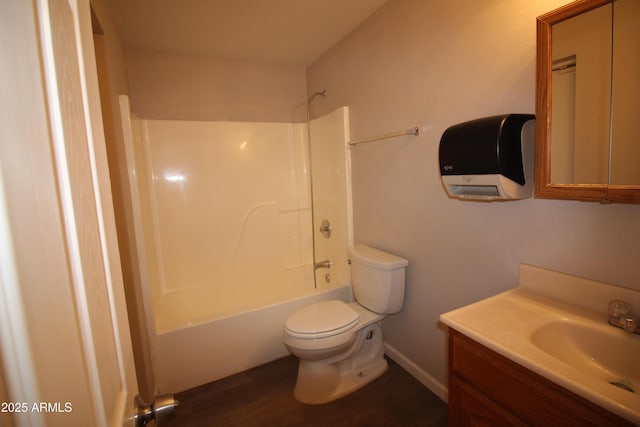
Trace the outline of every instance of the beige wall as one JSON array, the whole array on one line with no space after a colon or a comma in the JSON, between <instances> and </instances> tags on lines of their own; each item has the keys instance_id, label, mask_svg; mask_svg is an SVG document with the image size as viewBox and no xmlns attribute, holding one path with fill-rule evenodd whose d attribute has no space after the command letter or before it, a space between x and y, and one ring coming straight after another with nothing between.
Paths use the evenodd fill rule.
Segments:
<instances>
[{"instance_id":1,"label":"beige wall","mask_svg":"<svg viewBox=\"0 0 640 427\"><path fill-rule=\"evenodd\" d=\"M126 163L124 155L122 126L120 125L118 95L129 93L122 43L112 20L110 10L106 0L90 0L94 14L94 41L98 73L105 134L116 221L127 305L140 394L149 402L154 393L155 385L153 377L147 331L137 265L137 259L134 247L130 202Z\"/></svg>"},{"instance_id":2,"label":"beige wall","mask_svg":"<svg viewBox=\"0 0 640 427\"><path fill-rule=\"evenodd\" d=\"M135 114L142 118L152 119L242 121L269 122L297 122L306 121L306 75L303 67L228 61L214 58L169 54L132 49L126 51L126 58L132 108Z\"/></svg>"},{"instance_id":3,"label":"beige wall","mask_svg":"<svg viewBox=\"0 0 640 427\"><path fill-rule=\"evenodd\" d=\"M447 198L441 183L438 166L438 142L445 128L462 121L507 112L533 113L535 100L535 17L568 2L563 0L512 0L452 1L392 0L307 69L308 93L322 87L330 94L313 107L314 116L344 105L350 105L352 138L366 137L416 126L425 129L421 136L383 141L356 147L352 152L355 240L393 252L409 259L405 310L384 320L385 340L434 380L445 383L446 355L445 331L438 324L439 314L516 286L518 263L528 263L640 290L640 206L614 205L535 199L499 203L465 202Z\"/></svg>"}]
</instances>

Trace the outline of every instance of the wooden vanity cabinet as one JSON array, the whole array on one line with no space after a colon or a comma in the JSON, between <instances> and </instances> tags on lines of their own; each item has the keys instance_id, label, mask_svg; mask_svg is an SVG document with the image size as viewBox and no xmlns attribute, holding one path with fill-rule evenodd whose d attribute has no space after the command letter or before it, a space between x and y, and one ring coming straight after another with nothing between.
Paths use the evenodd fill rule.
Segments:
<instances>
[{"instance_id":1,"label":"wooden vanity cabinet","mask_svg":"<svg viewBox=\"0 0 640 427\"><path fill-rule=\"evenodd\" d=\"M499 427L504 426L538 426L551 427L555 426L578 427L586 426L601 427L609 426L621 427L635 425L510 360L453 329L449 329L449 426Z\"/></svg>"}]
</instances>

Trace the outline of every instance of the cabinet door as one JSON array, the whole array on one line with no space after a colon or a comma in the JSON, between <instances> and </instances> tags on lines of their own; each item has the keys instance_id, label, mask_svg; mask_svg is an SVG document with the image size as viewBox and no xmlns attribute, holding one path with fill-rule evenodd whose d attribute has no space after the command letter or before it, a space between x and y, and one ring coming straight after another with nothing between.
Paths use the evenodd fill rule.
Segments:
<instances>
[{"instance_id":1,"label":"cabinet door","mask_svg":"<svg viewBox=\"0 0 640 427\"><path fill-rule=\"evenodd\" d=\"M457 427L524 427L528 425L526 424L488 398L472 386L460 379L454 376L450 387L449 400L449 425Z\"/></svg>"}]
</instances>

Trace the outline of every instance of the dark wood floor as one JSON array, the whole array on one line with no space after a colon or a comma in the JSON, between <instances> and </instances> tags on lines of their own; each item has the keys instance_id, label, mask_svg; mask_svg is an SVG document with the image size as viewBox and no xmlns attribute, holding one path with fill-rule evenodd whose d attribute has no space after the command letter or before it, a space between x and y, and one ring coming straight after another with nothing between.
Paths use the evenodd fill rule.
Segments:
<instances>
[{"instance_id":1,"label":"dark wood floor","mask_svg":"<svg viewBox=\"0 0 640 427\"><path fill-rule=\"evenodd\" d=\"M361 389L336 401L322 405L307 405L297 402L292 395L297 372L297 358L287 357L256 368L177 394L180 405L177 409L175 419L170 422L170 427L233 426L272 426L276 427L299 426L310 427L405 426L443 427L447 425L447 405L394 362L389 359L389 370L379 378Z\"/></svg>"}]
</instances>

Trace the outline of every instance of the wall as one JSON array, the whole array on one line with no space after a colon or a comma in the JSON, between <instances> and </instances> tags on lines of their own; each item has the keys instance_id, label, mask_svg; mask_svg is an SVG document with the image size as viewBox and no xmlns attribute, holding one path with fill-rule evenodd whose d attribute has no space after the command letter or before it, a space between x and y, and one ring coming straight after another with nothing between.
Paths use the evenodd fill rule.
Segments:
<instances>
[{"instance_id":1,"label":"wall","mask_svg":"<svg viewBox=\"0 0 640 427\"><path fill-rule=\"evenodd\" d=\"M536 1L516 0L448 1L392 0L307 69L308 93L320 88L327 89L329 95L313 106L314 116L343 105L350 105L351 138L361 138L418 126L424 131L419 137L405 137L358 146L352 151L355 239L408 258L409 263L404 311L384 320L385 341L426 381L436 388L446 383L446 333L438 323L439 314L516 286L518 263L528 263L640 290L640 206L595 204L581 202L531 199L499 203L465 202L447 198L438 173L438 142L445 128L466 120L508 112L534 112L535 102L535 17L567 3L559 0Z\"/></svg>"},{"instance_id":2,"label":"wall","mask_svg":"<svg viewBox=\"0 0 640 427\"><path fill-rule=\"evenodd\" d=\"M306 122L306 75L303 67L220 60L215 58L168 54L135 49L128 49L126 54L132 109L140 118L184 120L208 120L286 122Z\"/></svg>"}]
</instances>

